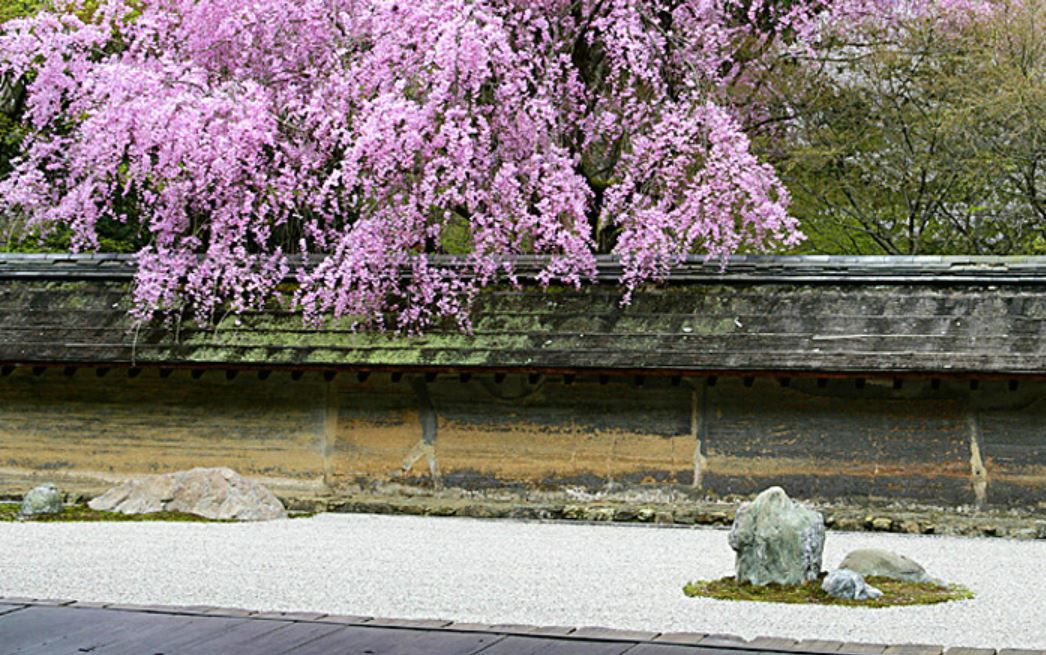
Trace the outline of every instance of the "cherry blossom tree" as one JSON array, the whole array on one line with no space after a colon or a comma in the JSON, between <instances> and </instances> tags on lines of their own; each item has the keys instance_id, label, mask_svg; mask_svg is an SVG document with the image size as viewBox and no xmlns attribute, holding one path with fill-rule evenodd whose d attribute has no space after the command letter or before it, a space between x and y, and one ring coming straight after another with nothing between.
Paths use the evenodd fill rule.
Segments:
<instances>
[{"instance_id":1,"label":"cherry blossom tree","mask_svg":"<svg viewBox=\"0 0 1046 655\"><path fill-rule=\"evenodd\" d=\"M140 236L135 313L141 320L190 308L205 322L219 309L243 311L264 305L288 274L298 278L292 301L312 321L328 315L354 317L361 325L415 331L450 318L467 330L470 304L480 288L502 278L513 280L513 256L545 255L540 282L579 285L594 278L597 253L615 254L622 261L625 302L639 285L661 279L691 252L715 257L797 243L802 237L788 212L789 196L771 167L755 158L742 125L759 116L758 94L736 93L767 83L769 54L817 50L843 32L920 15L966 15L985 3L954 0L58 0L50 10L4 24L0 40L0 74L25 86L22 114L28 133L10 174L0 184L0 209L38 230L70 229L74 249L96 249L102 225L128 225ZM449 252L461 256L453 265L426 255Z\"/></svg>"}]
</instances>

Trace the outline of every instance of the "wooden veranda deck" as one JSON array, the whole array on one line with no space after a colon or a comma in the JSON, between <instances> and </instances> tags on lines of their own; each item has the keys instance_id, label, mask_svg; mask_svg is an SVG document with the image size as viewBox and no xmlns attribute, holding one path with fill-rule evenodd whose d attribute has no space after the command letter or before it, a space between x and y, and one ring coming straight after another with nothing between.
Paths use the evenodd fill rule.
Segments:
<instances>
[{"instance_id":1,"label":"wooden veranda deck","mask_svg":"<svg viewBox=\"0 0 1046 655\"><path fill-rule=\"evenodd\" d=\"M908 645L895 646L762 638L749 642L731 636L690 633L650 633L599 629L450 623L443 621L417 621L302 613L257 612L206 607L132 606L0 598L0 655L17 654L173 655L180 654L322 655L649 655L786 655L835 653L839 655L943 655L943 649L936 646ZM945 655L997 655L993 649L952 649ZM1046 655L1043 651L999 651L998 655Z\"/></svg>"}]
</instances>

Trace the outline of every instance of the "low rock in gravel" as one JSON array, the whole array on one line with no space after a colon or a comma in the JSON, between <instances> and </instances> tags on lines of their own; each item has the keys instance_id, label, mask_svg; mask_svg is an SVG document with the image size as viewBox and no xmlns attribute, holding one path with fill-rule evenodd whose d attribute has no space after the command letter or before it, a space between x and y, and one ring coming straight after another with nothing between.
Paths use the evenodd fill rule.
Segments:
<instances>
[{"instance_id":1,"label":"low rock in gravel","mask_svg":"<svg viewBox=\"0 0 1046 655\"><path fill-rule=\"evenodd\" d=\"M942 583L938 580L929 576L923 567L912 559L890 551L875 549L858 549L849 553L839 565L839 569L846 569L857 573L865 577L883 577L891 579L913 582L923 582L937 584Z\"/></svg>"},{"instance_id":2,"label":"low rock in gravel","mask_svg":"<svg viewBox=\"0 0 1046 655\"><path fill-rule=\"evenodd\" d=\"M48 483L34 488L24 495L19 513L23 516L29 516L47 514L56 514L62 511L63 505L60 492L54 484Z\"/></svg>"},{"instance_id":3,"label":"low rock in gravel","mask_svg":"<svg viewBox=\"0 0 1046 655\"><path fill-rule=\"evenodd\" d=\"M829 595L835 598L847 600L869 600L878 598L882 596L882 591L868 584L862 575L851 570L845 569L836 569L828 574L822 582L822 589Z\"/></svg>"},{"instance_id":4,"label":"low rock in gravel","mask_svg":"<svg viewBox=\"0 0 1046 655\"><path fill-rule=\"evenodd\" d=\"M775 583L785 585L795 585L816 579L820 573L825 535L825 527L822 515L789 498L781 487L771 487L758 495L752 502L744 504L738 510L729 535L729 544L736 553L736 581L760 585Z\"/></svg>"},{"instance_id":5,"label":"low rock in gravel","mask_svg":"<svg viewBox=\"0 0 1046 655\"><path fill-rule=\"evenodd\" d=\"M244 477L229 468L200 468L131 480L112 489L88 503L91 509L131 514L138 514L165 511L190 513L212 519L228 519L246 521L268 520L286 517L286 511L282 503L265 486Z\"/></svg>"}]
</instances>

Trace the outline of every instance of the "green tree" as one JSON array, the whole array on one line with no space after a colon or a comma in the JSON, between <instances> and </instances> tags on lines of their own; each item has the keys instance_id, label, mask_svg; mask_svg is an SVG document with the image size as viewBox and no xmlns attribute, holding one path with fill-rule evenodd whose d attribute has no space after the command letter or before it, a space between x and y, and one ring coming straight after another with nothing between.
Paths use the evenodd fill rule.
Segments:
<instances>
[{"instance_id":1,"label":"green tree","mask_svg":"<svg viewBox=\"0 0 1046 655\"><path fill-rule=\"evenodd\" d=\"M45 0L0 0L0 22L5 22L11 19L26 16L33 14L45 4Z\"/></svg>"},{"instance_id":2,"label":"green tree","mask_svg":"<svg viewBox=\"0 0 1046 655\"><path fill-rule=\"evenodd\" d=\"M758 142L793 194L793 210L808 237L800 252L864 254L1008 254L1046 252L1046 40L1042 0L1012 0L993 17L944 30L939 24L915 23L871 41L832 47L830 58L817 55L784 58L774 73L789 82L779 87L772 119L754 127Z\"/></svg>"}]
</instances>

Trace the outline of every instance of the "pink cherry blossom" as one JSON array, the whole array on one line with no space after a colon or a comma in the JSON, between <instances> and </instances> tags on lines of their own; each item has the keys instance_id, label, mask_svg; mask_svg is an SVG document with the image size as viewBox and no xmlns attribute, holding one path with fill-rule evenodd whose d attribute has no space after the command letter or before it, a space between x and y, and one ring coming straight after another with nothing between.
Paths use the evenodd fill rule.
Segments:
<instances>
[{"instance_id":1,"label":"pink cherry blossom","mask_svg":"<svg viewBox=\"0 0 1046 655\"><path fill-rule=\"evenodd\" d=\"M481 287L513 275L514 255L547 255L541 282L579 285L592 279L601 246L622 259L625 302L639 285L662 278L688 253L722 257L741 249L765 249L803 238L788 211L788 194L770 167L753 156L739 119L759 108L731 106L721 91L759 63L738 54L815 46L828 34L910 18L974 15L984 3L944 0L153 0L57 1L53 10L3 25L0 35L0 75L26 80L25 120L31 130L12 174L0 182L0 209L42 229L69 228L75 249L97 249L99 221L133 221L144 235L135 288L136 314L142 320L191 308L199 321L263 306L290 273L299 281L291 299L309 321L349 316L360 326L416 331L449 318L468 330L470 304ZM445 250L449 233L456 231L467 243L460 265L436 265L424 255Z\"/></svg>"}]
</instances>

